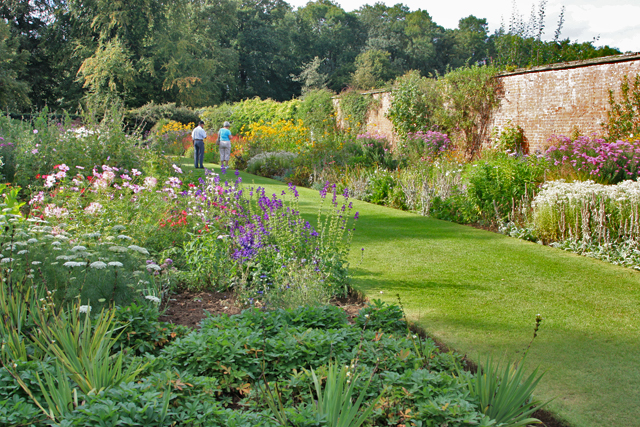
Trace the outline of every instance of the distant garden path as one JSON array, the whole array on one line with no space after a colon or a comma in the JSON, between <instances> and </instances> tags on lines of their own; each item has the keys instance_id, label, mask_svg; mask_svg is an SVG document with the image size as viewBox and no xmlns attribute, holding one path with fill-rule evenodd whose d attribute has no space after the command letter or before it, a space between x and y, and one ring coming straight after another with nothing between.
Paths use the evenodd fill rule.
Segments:
<instances>
[{"instance_id":1,"label":"distant garden path","mask_svg":"<svg viewBox=\"0 0 640 427\"><path fill-rule=\"evenodd\" d=\"M560 418L577 427L608 426L639 426L640 415L640 272L489 232L366 203L354 200L354 210L360 213L351 253L353 284L370 298L396 301L399 293L409 317L434 337L474 360L488 353L518 359L531 339L536 314L540 313L544 319L540 332L530 351L527 362L528 368L540 365L547 372L539 388L539 395L545 399L556 398L548 407ZM319 199L317 191L300 188L300 209L310 220L317 212ZM279 195L286 185L275 181L242 173L244 183L266 186L269 191ZM227 176L233 178L231 170Z\"/></svg>"}]
</instances>

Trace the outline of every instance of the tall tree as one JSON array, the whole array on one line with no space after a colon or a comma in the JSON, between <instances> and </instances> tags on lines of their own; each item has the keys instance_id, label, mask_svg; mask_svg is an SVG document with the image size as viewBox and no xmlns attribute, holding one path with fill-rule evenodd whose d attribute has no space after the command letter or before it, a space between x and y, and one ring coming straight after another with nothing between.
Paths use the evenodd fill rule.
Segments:
<instances>
[{"instance_id":1,"label":"tall tree","mask_svg":"<svg viewBox=\"0 0 640 427\"><path fill-rule=\"evenodd\" d=\"M18 80L19 75L26 64L27 58L26 52L18 52L18 44L14 37L12 37L9 26L3 19L0 19L0 107L6 109L28 105L30 101L27 95L28 89L27 82Z\"/></svg>"}]
</instances>

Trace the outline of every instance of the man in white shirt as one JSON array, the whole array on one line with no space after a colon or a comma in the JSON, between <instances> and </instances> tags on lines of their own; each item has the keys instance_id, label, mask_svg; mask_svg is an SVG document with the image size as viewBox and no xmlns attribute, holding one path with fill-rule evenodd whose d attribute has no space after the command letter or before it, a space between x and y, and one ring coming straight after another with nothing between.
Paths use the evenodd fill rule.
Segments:
<instances>
[{"instance_id":1,"label":"man in white shirt","mask_svg":"<svg viewBox=\"0 0 640 427\"><path fill-rule=\"evenodd\" d=\"M204 153L205 149L204 140L207 136L206 132L203 128L205 122L200 121L198 126L192 131L192 138L194 146L194 168L204 168L203 165Z\"/></svg>"}]
</instances>

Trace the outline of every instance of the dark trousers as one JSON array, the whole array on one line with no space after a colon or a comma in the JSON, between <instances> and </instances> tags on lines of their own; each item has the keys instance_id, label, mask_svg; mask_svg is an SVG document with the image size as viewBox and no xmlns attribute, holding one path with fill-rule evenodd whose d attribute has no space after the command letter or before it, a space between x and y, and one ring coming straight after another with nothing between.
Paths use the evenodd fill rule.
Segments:
<instances>
[{"instance_id":1,"label":"dark trousers","mask_svg":"<svg viewBox=\"0 0 640 427\"><path fill-rule=\"evenodd\" d=\"M203 168L203 161L204 157L205 145L203 140L195 140L194 143L194 167L197 168Z\"/></svg>"}]
</instances>

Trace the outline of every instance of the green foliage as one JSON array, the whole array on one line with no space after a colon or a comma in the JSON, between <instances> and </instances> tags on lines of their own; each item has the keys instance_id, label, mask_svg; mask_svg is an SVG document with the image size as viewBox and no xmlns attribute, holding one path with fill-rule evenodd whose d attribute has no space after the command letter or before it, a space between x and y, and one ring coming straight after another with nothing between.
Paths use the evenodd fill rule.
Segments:
<instances>
[{"instance_id":1,"label":"green foliage","mask_svg":"<svg viewBox=\"0 0 640 427\"><path fill-rule=\"evenodd\" d=\"M284 102L277 102L271 99L262 100L258 98L254 98L237 102L231 105L223 104L219 106L204 108L200 114L207 128L218 130L226 120L232 124L230 131L234 134L243 134L245 129L252 123L259 122L269 122L288 121L296 119L298 109L301 103L298 99Z\"/></svg>"},{"instance_id":2,"label":"green foliage","mask_svg":"<svg viewBox=\"0 0 640 427\"><path fill-rule=\"evenodd\" d=\"M640 74L637 74L631 83L629 77L625 75L620 86L620 100L616 100L613 89L609 91L609 99L610 109L608 112L608 121L603 126L608 135L607 139L612 142L618 140L624 140L632 138L640 134Z\"/></svg>"},{"instance_id":3,"label":"green foliage","mask_svg":"<svg viewBox=\"0 0 640 427\"><path fill-rule=\"evenodd\" d=\"M187 335L187 328L173 324L159 321L158 304L147 302L134 302L127 306L117 308L115 313L114 324L119 332L113 347L114 351L130 352L134 355L158 354L161 349L177 338Z\"/></svg>"},{"instance_id":4,"label":"green foliage","mask_svg":"<svg viewBox=\"0 0 640 427\"><path fill-rule=\"evenodd\" d=\"M357 400L353 401L351 396L355 397L355 389L360 376L351 371L349 367L343 366L338 368L336 364L330 363L327 368L326 381L323 388L322 382L313 370L311 370L315 394L317 401L315 408L319 417L326 418L327 425L331 427L358 427L364 423L372 413L379 397L374 398L366 409L359 414L359 410L362 405L371 382L371 377L361 388Z\"/></svg>"},{"instance_id":5,"label":"green foliage","mask_svg":"<svg viewBox=\"0 0 640 427\"><path fill-rule=\"evenodd\" d=\"M387 82L396 77L397 73L395 68L390 60L390 53L379 49L369 49L358 55L355 60L356 69L352 76L351 83L353 88L361 90L368 90L382 87Z\"/></svg>"},{"instance_id":6,"label":"green foliage","mask_svg":"<svg viewBox=\"0 0 640 427\"><path fill-rule=\"evenodd\" d=\"M395 186L395 181L391 173L383 169L377 168L369 173L369 183L365 200L377 204L385 204L391 195Z\"/></svg>"},{"instance_id":7,"label":"green foliage","mask_svg":"<svg viewBox=\"0 0 640 427\"><path fill-rule=\"evenodd\" d=\"M19 51L16 37L11 34L10 28L9 24L0 18L0 59L0 90L0 107L5 110L9 108L20 107L28 105L30 101L27 95L29 90L27 83L18 79L19 75L24 68L26 64L29 53L26 51Z\"/></svg>"},{"instance_id":8,"label":"green foliage","mask_svg":"<svg viewBox=\"0 0 640 427\"><path fill-rule=\"evenodd\" d=\"M297 114L306 126L310 128L316 138L323 136L326 133L335 131L335 112L333 102L334 93L326 89L318 89L316 90L311 90L305 93L299 106Z\"/></svg>"},{"instance_id":9,"label":"green foliage","mask_svg":"<svg viewBox=\"0 0 640 427\"><path fill-rule=\"evenodd\" d=\"M496 221L501 222L508 218L514 205L526 196L530 196L537 187L543 181L546 165L545 161L534 156L526 158L499 154L492 159L485 161L477 161L469 167L467 175L468 185L467 189L469 200L477 207L478 211L484 220L490 222Z\"/></svg>"},{"instance_id":10,"label":"green foliage","mask_svg":"<svg viewBox=\"0 0 640 427\"><path fill-rule=\"evenodd\" d=\"M283 180L292 173L292 166L297 156L296 154L283 151L279 151L277 152L263 152L251 158L247 164L247 172L257 175L276 179Z\"/></svg>"},{"instance_id":11,"label":"green foliage","mask_svg":"<svg viewBox=\"0 0 640 427\"><path fill-rule=\"evenodd\" d=\"M443 96L440 90L438 80L421 77L419 72L411 71L396 80L392 91L393 101L387 115L393 124L395 130L400 136L405 137L409 134L424 130L429 130L443 124L439 116L442 112Z\"/></svg>"},{"instance_id":12,"label":"green foliage","mask_svg":"<svg viewBox=\"0 0 640 427\"><path fill-rule=\"evenodd\" d=\"M454 130L454 141L465 153L468 159L472 159L480 153L482 145L488 135L490 122L494 110L499 105L500 93L499 81L495 77L498 69L491 67L470 66L458 69L447 73L444 77L445 104L448 117L442 128Z\"/></svg>"},{"instance_id":13,"label":"green foliage","mask_svg":"<svg viewBox=\"0 0 640 427\"><path fill-rule=\"evenodd\" d=\"M525 371L522 364L506 363L504 368L488 357L483 365L479 366L475 376L465 376L469 389L470 395L478 400L482 412L490 418L495 421L496 425L508 427L522 427L532 424L542 424L540 420L531 417L531 414L545 405L540 401L533 398L532 393L544 374L538 375L538 367L529 376L525 377Z\"/></svg>"},{"instance_id":14,"label":"green foliage","mask_svg":"<svg viewBox=\"0 0 640 427\"><path fill-rule=\"evenodd\" d=\"M349 89L340 94L340 114L338 118L346 124L346 127L355 131L359 131L365 127L368 112L373 102L373 98L369 95L364 95L357 91Z\"/></svg>"},{"instance_id":15,"label":"green foliage","mask_svg":"<svg viewBox=\"0 0 640 427\"><path fill-rule=\"evenodd\" d=\"M135 129L141 132L146 132L155 127L157 123L163 119L175 121L185 125L190 123L197 124L200 119L198 114L190 108L182 106L177 106L176 103L156 104L152 102L135 109L127 110L124 119L125 127L129 129Z\"/></svg>"},{"instance_id":16,"label":"green foliage","mask_svg":"<svg viewBox=\"0 0 640 427\"><path fill-rule=\"evenodd\" d=\"M509 120L498 133L495 127L492 136L492 148L505 153L516 153L517 155L528 154L528 146L524 131L519 125L513 125Z\"/></svg>"},{"instance_id":17,"label":"green foliage","mask_svg":"<svg viewBox=\"0 0 640 427\"><path fill-rule=\"evenodd\" d=\"M184 273L190 276L187 282L189 288L194 289L211 288L219 291L223 291L229 288L235 275L236 265L230 259L230 246L224 241L224 237L216 232L213 230L195 236L184 244L184 257L188 273Z\"/></svg>"},{"instance_id":18,"label":"green foliage","mask_svg":"<svg viewBox=\"0 0 640 427\"><path fill-rule=\"evenodd\" d=\"M396 305L386 303L379 299L375 299L369 302L367 306L360 310L359 314L355 319L355 324L360 327L374 330L376 331L381 330L385 333L389 333L400 334L409 330L404 318L404 314L401 308Z\"/></svg>"}]
</instances>

